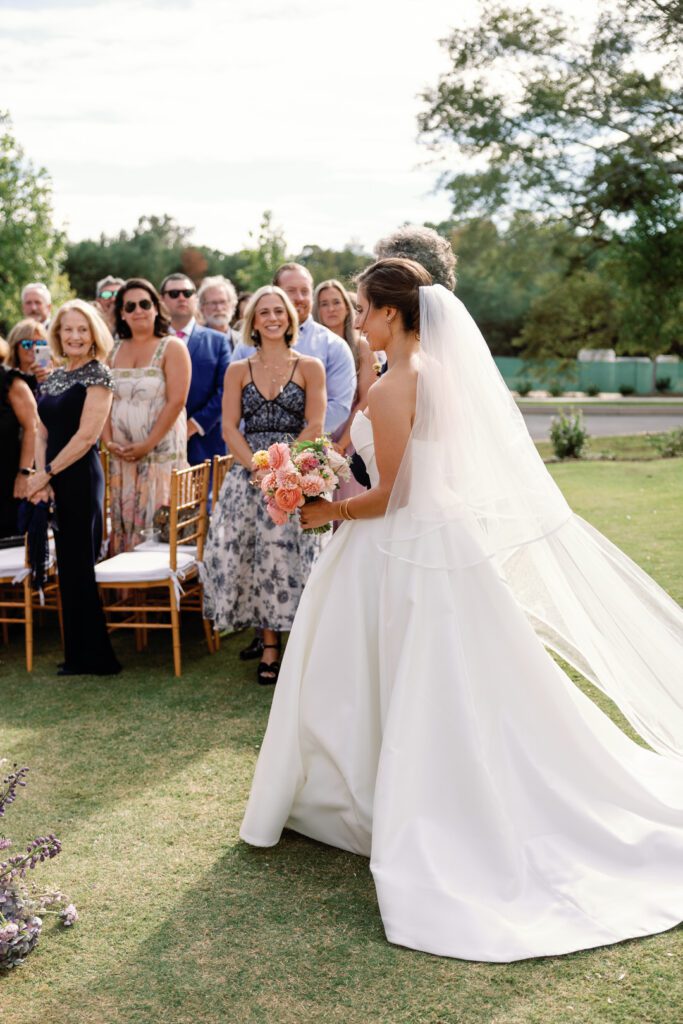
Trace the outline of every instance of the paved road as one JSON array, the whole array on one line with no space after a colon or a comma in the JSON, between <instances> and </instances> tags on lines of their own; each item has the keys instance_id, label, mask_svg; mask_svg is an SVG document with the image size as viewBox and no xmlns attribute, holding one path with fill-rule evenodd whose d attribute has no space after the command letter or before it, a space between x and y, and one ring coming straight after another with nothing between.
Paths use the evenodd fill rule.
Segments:
<instances>
[{"instance_id":1,"label":"paved road","mask_svg":"<svg viewBox=\"0 0 683 1024\"><path fill-rule=\"evenodd\" d=\"M584 423L590 435L596 437L627 435L647 432L656 433L663 432L678 427L683 427L683 414L643 415L592 415L584 413ZM550 426L555 414L524 412L524 418L533 440L544 440L549 439Z\"/></svg>"}]
</instances>

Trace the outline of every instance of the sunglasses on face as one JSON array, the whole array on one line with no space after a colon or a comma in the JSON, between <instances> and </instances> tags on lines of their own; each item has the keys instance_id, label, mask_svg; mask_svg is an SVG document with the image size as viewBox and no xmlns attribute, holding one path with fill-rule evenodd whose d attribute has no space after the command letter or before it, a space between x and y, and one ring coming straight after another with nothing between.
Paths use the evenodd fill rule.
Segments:
<instances>
[{"instance_id":1,"label":"sunglasses on face","mask_svg":"<svg viewBox=\"0 0 683 1024\"><path fill-rule=\"evenodd\" d=\"M44 340L21 339L18 344L25 350L29 350L35 347L43 347L47 346L47 342Z\"/></svg>"},{"instance_id":2,"label":"sunglasses on face","mask_svg":"<svg viewBox=\"0 0 683 1024\"><path fill-rule=\"evenodd\" d=\"M173 299L178 299L181 295L188 299L194 295L196 290L194 289L168 289L163 294Z\"/></svg>"},{"instance_id":3,"label":"sunglasses on face","mask_svg":"<svg viewBox=\"0 0 683 1024\"><path fill-rule=\"evenodd\" d=\"M115 298L118 293L118 290L112 290L108 289L103 291L99 294L99 298L107 300L113 298Z\"/></svg>"},{"instance_id":4,"label":"sunglasses on face","mask_svg":"<svg viewBox=\"0 0 683 1024\"><path fill-rule=\"evenodd\" d=\"M144 299L137 301L130 300L125 302L123 307L126 313L130 314L135 311L138 306L143 310L148 311L152 308L153 304L150 299Z\"/></svg>"}]
</instances>

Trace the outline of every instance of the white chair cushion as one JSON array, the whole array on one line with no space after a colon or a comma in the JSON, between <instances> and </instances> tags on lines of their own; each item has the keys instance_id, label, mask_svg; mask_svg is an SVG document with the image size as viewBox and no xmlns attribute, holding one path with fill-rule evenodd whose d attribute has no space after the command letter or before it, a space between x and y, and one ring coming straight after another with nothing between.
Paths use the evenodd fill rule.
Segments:
<instances>
[{"instance_id":1,"label":"white chair cushion","mask_svg":"<svg viewBox=\"0 0 683 1024\"><path fill-rule=\"evenodd\" d=\"M168 550L141 550L137 548L130 552L122 553L99 563L95 567L96 580L100 583L114 583L122 585L128 582L164 581L172 577ZM195 556L178 550L177 559L177 576L182 579L195 564Z\"/></svg>"},{"instance_id":2,"label":"white chair cushion","mask_svg":"<svg viewBox=\"0 0 683 1024\"><path fill-rule=\"evenodd\" d=\"M4 580L12 578L25 569L25 548L23 544L20 546L16 546L8 548L0 549L0 577ZM54 565L54 543L51 539L49 542L49 569Z\"/></svg>"},{"instance_id":3,"label":"white chair cushion","mask_svg":"<svg viewBox=\"0 0 683 1024\"><path fill-rule=\"evenodd\" d=\"M12 577L22 570L25 566L25 548L23 544L19 546L0 549L0 577Z\"/></svg>"},{"instance_id":4,"label":"white chair cushion","mask_svg":"<svg viewBox=\"0 0 683 1024\"><path fill-rule=\"evenodd\" d=\"M147 540L135 546L134 552L159 551L170 553L170 544L159 541ZM196 559L197 545L180 545L176 548L180 557L180 553L193 555L191 556Z\"/></svg>"}]
</instances>

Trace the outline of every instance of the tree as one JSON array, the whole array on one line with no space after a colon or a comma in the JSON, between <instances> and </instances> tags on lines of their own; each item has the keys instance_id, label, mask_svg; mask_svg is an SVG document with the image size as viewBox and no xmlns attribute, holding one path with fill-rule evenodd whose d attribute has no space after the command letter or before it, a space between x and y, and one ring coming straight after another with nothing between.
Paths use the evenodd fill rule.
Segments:
<instances>
[{"instance_id":1,"label":"tree","mask_svg":"<svg viewBox=\"0 0 683 1024\"><path fill-rule=\"evenodd\" d=\"M679 200L683 183L683 148L681 140L681 58L670 38L660 43L658 69L645 71L643 57L654 31L652 19L656 7L671 9L673 4L625 0L622 12L603 13L584 42L554 7L537 13L528 8L514 10L492 3L486 4L478 27L454 30L444 42L452 66L423 97L426 107L418 120L423 137L436 151L454 143L476 168L444 176L456 216L509 215L521 208L550 219L565 219L598 242L607 242L624 216L628 223L636 209L663 198Z\"/></svg>"},{"instance_id":2,"label":"tree","mask_svg":"<svg viewBox=\"0 0 683 1024\"><path fill-rule=\"evenodd\" d=\"M352 287L353 277L374 260L373 256L365 252L360 244L350 243L341 250L330 249L311 244L304 247L301 252L295 257L296 261L307 267L316 282L335 278L341 280L345 286Z\"/></svg>"},{"instance_id":3,"label":"tree","mask_svg":"<svg viewBox=\"0 0 683 1024\"><path fill-rule=\"evenodd\" d=\"M574 257L577 242L574 233L565 226L539 224L530 214L519 212L506 227L498 226L490 217L431 225L448 239L458 256L458 276L457 293L475 319L494 355L518 355L515 340L522 328L532 303L564 273Z\"/></svg>"},{"instance_id":4,"label":"tree","mask_svg":"<svg viewBox=\"0 0 683 1024\"><path fill-rule=\"evenodd\" d=\"M245 257L244 264L236 271L237 284L242 289L252 291L264 285L271 283L276 270L286 259L286 243L282 229L274 225L272 211L266 210L263 215L257 235L250 231L250 237L256 242L255 246L244 250L239 254Z\"/></svg>"},{"instance_id":5,"label":"tree","mask_svg":"<svg viewBox=\"0 0 683 1024\"><path fill-rule=\"evenodd\" d=\"M60 292L68 292L68 281L59 278L64 258L64 235L54 227L52 219L53 214L51 181L45 169L34 167L14 138L8 113L0 113L0 328L5 330L20 318L22 313L20 296L22 287L31 281L43 281L49 288L57 284Z\"/></svg>"},{"instance_id":6,"label":"tree","mask_svg":"<svg viewBox=\"0 0 683 1024\"><path fill-rule=\"evenodd\" d=\"M168 273L183 270L183 252L189 248L188 241L192 230L178 225L173 218L166 214L161 216L141 216L131 234L123 231L111 238L102 235L98 241L89 240L68 244L66 270L79 296L86 298L94 297L97 280L109 274L126 279L130 277L145 277L157 286Z\"/></svg>"}]
</instances>

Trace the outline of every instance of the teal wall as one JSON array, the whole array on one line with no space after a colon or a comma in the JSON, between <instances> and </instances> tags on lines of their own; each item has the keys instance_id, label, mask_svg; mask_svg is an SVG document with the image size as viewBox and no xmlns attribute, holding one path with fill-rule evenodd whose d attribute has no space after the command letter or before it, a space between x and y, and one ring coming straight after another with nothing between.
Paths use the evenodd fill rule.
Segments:
<instances>
[{"instance_id":1,"label":"teal wall","mask_svg":"<svg viewBox=\"0 0 683 1024\"><path fill-rule=\"evenodd\" d=\"M585 391L590 387L595 387L604 392L618 392L621 385L634 387L634 394L652 394L652 364L650 360L622 359L612 362L576 362L568 369L553 371L552 365L547 364L541 371L537 364L526 364L523 359L512 357L494 357L498 368L510 388L515 389L518 382L525 381L530 382L533 390L547 389L550 379L565 390ZM683 392L683 362L657 364L657 378L671 377L671 390Z\"/></svg>"}]
</instances>

